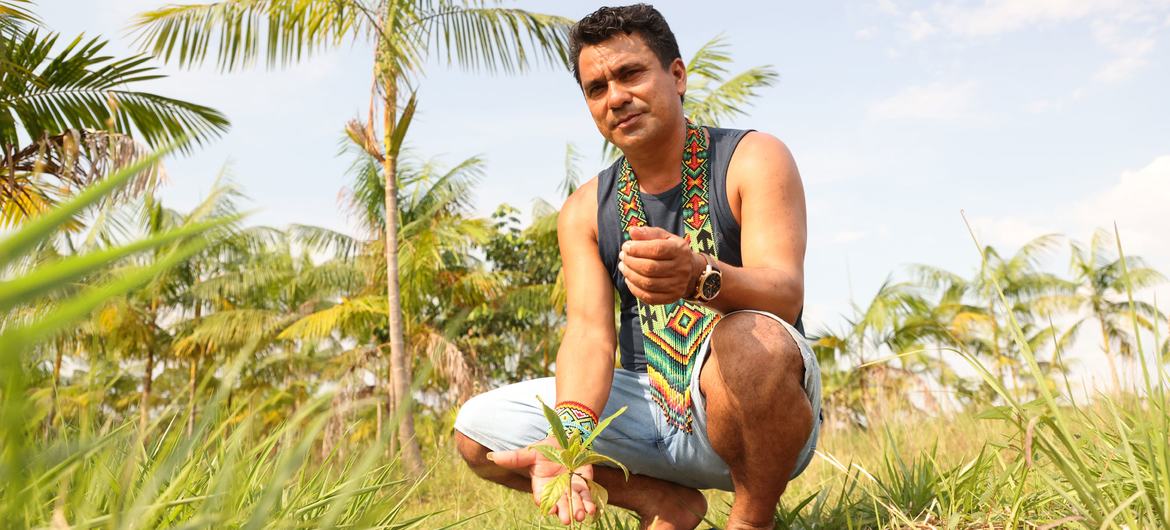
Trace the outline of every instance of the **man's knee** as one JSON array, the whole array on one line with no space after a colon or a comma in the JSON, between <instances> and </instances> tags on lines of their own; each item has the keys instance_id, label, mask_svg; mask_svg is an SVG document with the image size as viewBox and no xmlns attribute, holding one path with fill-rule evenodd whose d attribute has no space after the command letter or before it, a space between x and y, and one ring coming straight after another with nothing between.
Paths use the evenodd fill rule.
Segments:
<instances>
[{"instance_id":1,"label":"man's knee","mask_svg":"<svg viewBox=\"0 0 1170 530\"><path fill-rule=\"evenodd\" d=\"M710 356L716 361L723 382L738 387L740 382L755 382L748 387L760 388L761 384L775 389L774 383L794 383L800 386L803 380L804 364L801 350L785 326L768 316L757 313L743 312L725 316L712 331Z\"/></svg>"},{"instance_id":2,"label":"man's knee","mask_svg":"<svg viewBox=\"0 0 1170 530\"><path fill-rule=\"evenodd\" d=\"M462 405L456 417L454 428L454 441L458 452L472 469L491 464L485 456L491 450L464 433L466 432L477 432L479 424L488 412L483 395L479 395L471 398Z\"/></svg>"},{"instance_id":3,"label":"man's knee","mask_svg":"<svg viewBox=\"0 0 1170 530\"><path fill-rule=\"evenodd\" d=\"M458 430L454 431L454 440L456 449L465 462L474 469L480 467L490 464L486 457L490 449L477 442Z\"/></svg>"}]
</instances>

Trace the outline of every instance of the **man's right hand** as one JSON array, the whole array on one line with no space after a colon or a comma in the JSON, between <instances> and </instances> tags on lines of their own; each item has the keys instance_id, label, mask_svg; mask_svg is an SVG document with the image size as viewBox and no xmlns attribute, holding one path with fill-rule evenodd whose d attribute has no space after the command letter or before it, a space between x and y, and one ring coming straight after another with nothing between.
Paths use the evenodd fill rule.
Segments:
<instances>
[{"instance_id":1,"label":"man's right hand","mask_svg":"<svg viewBox=\"0 0 1170 530\"><path fill-rule=\"evenodd\" d=\"M534 502L539 506L544 488L558 476L566 472L565 467L549 460L532 446L545 445L560 448L559 443L551 436L522 449L487 453L488 458L500 467L527 472L531 478L531 486ZM577 469L571 480L570 491L559 499L551 513L558 516L562 524L569 525L572 520L583 521L587 515L594 515L597 511L584 478L593 479L592 466L585 466Z\"/></svg>"}]
</instances>

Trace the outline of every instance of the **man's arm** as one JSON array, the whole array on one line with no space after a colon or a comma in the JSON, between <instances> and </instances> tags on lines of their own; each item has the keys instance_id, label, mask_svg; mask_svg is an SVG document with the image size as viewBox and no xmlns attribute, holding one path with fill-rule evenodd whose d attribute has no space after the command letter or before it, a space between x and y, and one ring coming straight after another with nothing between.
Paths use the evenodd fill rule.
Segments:
<instances>
[{"instance_id":1,"label":"man's arm","mask_svg":"<svg viewBox=\"0 0 1170 530\"><path fill-rule=\"evenodd\" d=\"M597 240L597 178L581 187L567 200L558 217L558 236L567 300L566 307L567 325L556 359L556 389L558 401L570 400L584 404L600 415L607 401L613 377L616 343L613 286L600 257Z\"/></svg>"},{"instance_id":2,"label":"man's arm","mask_svg":"<svg viewBox=\"0 0 1170 530\"><path fill-rule=\"evenodd\" d=\"M596 221L597 178L580 187L567 201L558 216L558 235L567 299L567 326L556 360L556 401L575 401L590 407L598 416L602 413L612 386L616 341L613 288L598 251ZM556 477L566 472L564 468L548 460L534 449L526 448L517 450L489 453L489 458L501 467L528 471L532 479L531 486L534 503L539 505L545 487ZM573 520L583 521L587 514L594 514L597 510L583 477L593 479L592 465L576 469L571 481L571 492L559 499L553 511L566 526ZM536 445L557 445L555 438L549 436Z\"/></svg>"},{"instance_id":3,"label":"man's arm","mask_svg":"<svg viewBox=\"0 0 1170 530\"><path fill-rule=\"evenodd\" d=\"M719 262L722 279L720 295L706 305L723 313L743 309L755 309L771 312L793 324L803 304L803 265L806 243L806 213L803 187L791 154L780 140L764 133L750 133L742 139L733 155L727 175L729 203L741 229L742 268ZM633 294L646 303L663 304L691 295L699 273L706 267L705 261L681 238L658 228L637 228L630 233L635 240L623 245L621 269Z\"/></svg>"},{"instance_id":4,"label":"man's arm","mask_svg":"<svg viewBox=\"0 0 1170 530\"><path fill-rule=\"evenodd\" d=\"M719 268L722 274L722 287L719 296L708 305L722 312L744 309L768 310L793 324L803 306L804 286L804 262L807 240L805 195L797 167L789 150L779 139L767 134L752 132L743 138L733 155L728 172L728 192L731 208L741 228L741 246L742 268L719 262Z\"/></svg>"}]
</instances>

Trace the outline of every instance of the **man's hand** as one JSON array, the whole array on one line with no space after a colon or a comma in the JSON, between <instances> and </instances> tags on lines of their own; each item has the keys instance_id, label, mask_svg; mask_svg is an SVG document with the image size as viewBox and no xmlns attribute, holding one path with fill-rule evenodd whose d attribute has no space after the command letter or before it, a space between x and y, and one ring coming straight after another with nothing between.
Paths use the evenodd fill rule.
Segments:
<instances>
[{"instance_id":1,"label":"man's hand","mask_svg":"<svg viewBox=\"0 0 1170 530\"><path fill-rule=\"evenodd\" d=\"M687 240L657 227L633 227L630 232L632 240L623 244L618 267L626 279L626 283L632 294L644 303L655 305L671 303L693 294L696 279L706 265L705 259L699 254L694 252Z\"/></svg>"},{"instance_id":2,"label":"man's hand","mask_svg":"<svg viewBox=\"0 0 1170 530\"><path fill-rule=\"evenodd\" d=\"M509 469L527 471L531 478L531 486L534 502L539 506L544 488L556 477L566 472L564 467L549 460L531 446L519 450L488 453L488 458L498 466ZM581 522L589 515L596 514L596 506L593 501L586 483L581 477L593 479L593 466L585 466L575 470L575 474L571 479L570 491L559 499L551 514L558 516L563 525L570 525L571 519ZM547 445L560 448L558 442L551 436L532 445Z\"/></svg>"}]
</instances>

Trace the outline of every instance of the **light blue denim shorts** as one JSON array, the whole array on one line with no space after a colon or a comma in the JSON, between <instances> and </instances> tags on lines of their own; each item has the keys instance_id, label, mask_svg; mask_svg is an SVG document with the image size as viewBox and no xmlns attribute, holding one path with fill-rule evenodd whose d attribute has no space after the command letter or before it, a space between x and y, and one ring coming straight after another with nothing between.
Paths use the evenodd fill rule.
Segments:
<instances>
[{"instance_id":1,"label":"light blue denim shorts","mask_svg":"<svg viewBox=\"0 0 1170 530\"><path fill-rule=\"evenodd\" d=\"M692 397L693 433L689 434L666 422L661 411L652 399L648 374L619 369L615 370L612 387L601 418L609 417L624 406L628 409L605 429L594 442L594 450L622 462L633 473L657 478L692 488L733 491L730 469L712 447L707 436L707 416L704 398L699 387L699 369L693 372L689 388ZM462 406L455 423L455 429L493 451L514 450L546 438L548 425L536 396L551 406L556 400L555 377L548 377L511 384L475 396ZM812 406L813 428L800 454L792 477L796 477L806 468L814 453L821 425L821 378L818 364L807 340L794 327L775 315L759 311L744 311L763 314L781 323L799 347L805 367L803 386ZM699 349L698 366L702 366L709 350L709 338Z\"/></svg>"}]
</instances>

